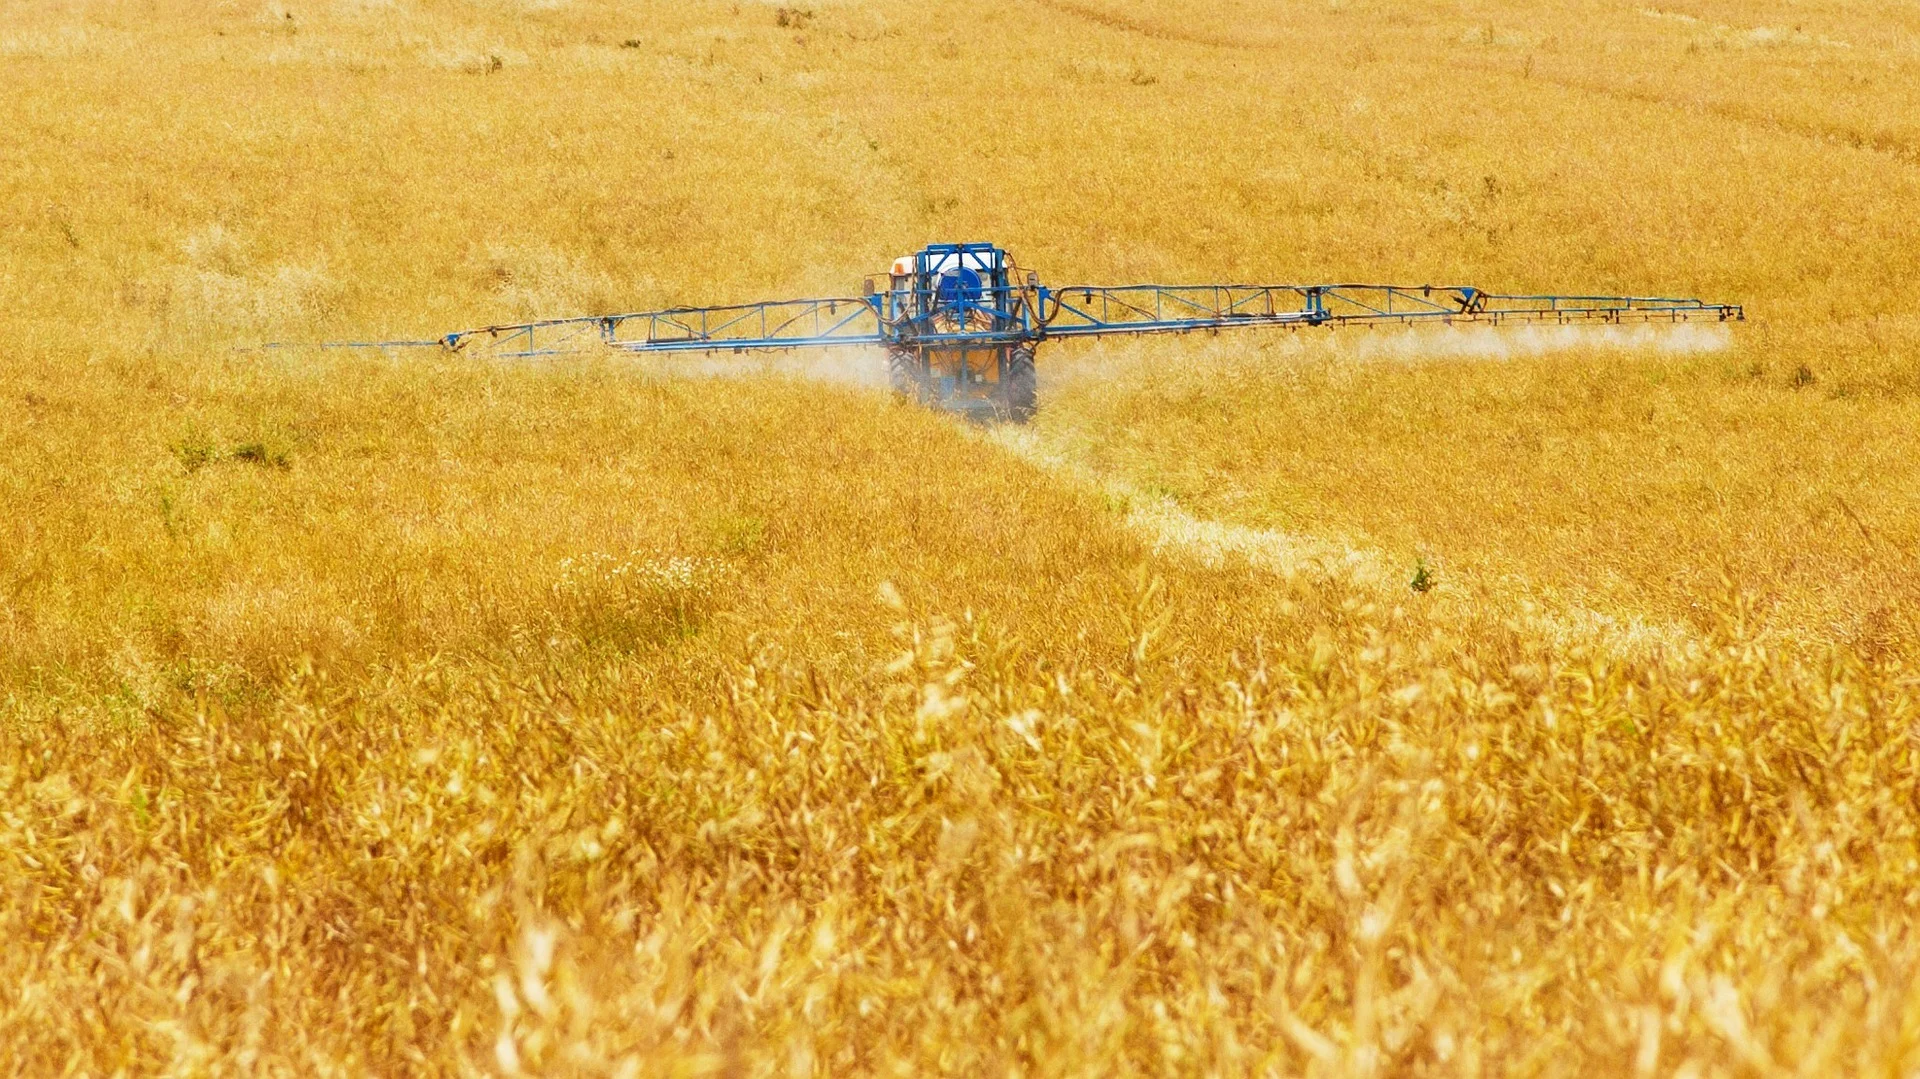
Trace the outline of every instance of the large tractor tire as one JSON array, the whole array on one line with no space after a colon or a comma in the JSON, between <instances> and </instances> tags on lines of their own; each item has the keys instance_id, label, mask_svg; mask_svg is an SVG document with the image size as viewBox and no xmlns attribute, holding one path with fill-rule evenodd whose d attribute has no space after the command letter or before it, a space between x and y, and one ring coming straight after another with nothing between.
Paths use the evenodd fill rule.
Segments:
<instances>
[{"instance_id":1,"label":"large tractor tire","mask_svg":"<svg viewBox=\"0 0 1920 1079\"><path fill-rule=\"evenodd\" d=\"M894 392L912 401L924 403L927 397L927 388L920 358L913 351L905 349L891 349L888 353L889 384Z\"/></svg>"},{"instance_id":2,"label":"large tractor tire","mask_svg":"<svg viewBox=\"0 0 1920 1079\"><path fill-rule=\"evenodd\" d=\"M1034 416L1037 406L1037 377L1034 362L1034 350L1029 346L1017 346L1010 352L1004 379L1005 408L1008 418L1017 423L1026 423Z\"/></svg>"}]
</instances>

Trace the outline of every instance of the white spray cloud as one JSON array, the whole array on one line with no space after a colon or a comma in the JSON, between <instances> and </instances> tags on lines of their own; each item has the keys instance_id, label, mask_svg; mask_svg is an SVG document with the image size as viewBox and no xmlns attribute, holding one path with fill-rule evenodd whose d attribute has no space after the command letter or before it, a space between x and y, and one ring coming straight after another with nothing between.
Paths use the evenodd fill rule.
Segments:
<instances>
[{"instance_id":1,"label":"white spray cloud","mask_svg":"<svg viewBox=\"0 0 1920 1079\"><path fill-rule=\"evenodd\" d=\"M1679 323L1675 324L1471 326L1415 328L1390 332L1363 333L1344 339L1334 338L1334 347L1360 359L1423 360L1435 359L1500 360L1541 356L1556 352L1583 350L1646 351L1680 354L1712 352L1731 347L1732 335L1726 324Z\"/></svg>"},{"instance_id":2,"label":"white spray cloud","mask_svg":"<svg viewBox=\"0 0 1920 1079\"><path fill-rule=\"evenodd\" d=\"M1226 333L1201 337L1138 339L1043 351L1039 364L1043 387L1062 387L1083 379L1109 382L1131 378L1254 369L1298 361L1365 363L1507 362L1566 353L1605 351L1678 355L1708 353L1730 348L1734 339L1730 327L1718 322L1622 325L1594 324L1311 329L1261 334Z\"/></svg>"},{"instance_id":3,"label":"white spray cloud","mask_svg":"<svg viewBox=\"0 0 1920 1079\"><path fill-rule=\"evenodd\" d=\"M1315 355L1366 362L1502 361L1584 350L1630 351L1689 354L1719 351L1730 347L1734 338L1726 324L1683 324L1429 327L1385 331L1297 332L1267 339L1264 355L1290 358ZM889 383L884 353L876 349L847 347L773 352L630 354L632 362L644 373L658 377L724 378L787 377L884 390ZM1043 350L1039 363L1043 382L1057 385L1079 376L1124 374L1145 348L1165 348L1167 342L1139 342L1070 354ZM1246 338L1226 336L1178 345L1186 360L1199 367L1228 362L1247 362Z\"/></svg>"}]
</instances>

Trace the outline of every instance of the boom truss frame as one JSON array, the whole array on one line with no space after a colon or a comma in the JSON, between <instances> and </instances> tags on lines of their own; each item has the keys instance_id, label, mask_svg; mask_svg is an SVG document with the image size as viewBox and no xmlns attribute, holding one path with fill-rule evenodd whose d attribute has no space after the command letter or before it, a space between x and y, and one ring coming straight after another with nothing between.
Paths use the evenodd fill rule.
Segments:
<instances>
[{"instance_id":1,"label":"boom truss frame","mask_svg":"<svg viewBox=\"0 0 1920 1079\"><path fill-rule=\"evenodd\" d=\"M822 347L988 345L1103 336L1178 333L1269 326L1641 323L1744 320L1743 307L1685 298L1490 293L1471 286L1144 284L1118 286L1012 287L948 304L947 326L905 317L889 318L889 307L908 307L897 291L866 296L791 300L713 307L679 307L656 311L542 320L457 331L434 341L368 343L368 347L437 344L454 351L472 350L502 357L533 357L562 354L595 344L631 352L748 351Z\"/></svg>"},{"instance_id":2,"label":"boom truss frame","mask_svg":"<svg viewBox=\"0 0 1920 1079\"><path fill-rule=\"evenodd\" d=\"M373 348L431 347L504 357L539 357L599 346L639 353L770 350L824 347L879 347L920 352L1031 347L1044 340L1221 330L1262 326L1295 327L1374 325L1740 321L1743 307L1688 298L1493 293L1471 286L1363 284L1041 285L1036 275L1019 271L1006 251L988 243L933 244L895 264L884 288L868 280L863 296L812 298L539 320L457 331L429 341L335 342L322 347Z\"/></svg>"}]
</instances>

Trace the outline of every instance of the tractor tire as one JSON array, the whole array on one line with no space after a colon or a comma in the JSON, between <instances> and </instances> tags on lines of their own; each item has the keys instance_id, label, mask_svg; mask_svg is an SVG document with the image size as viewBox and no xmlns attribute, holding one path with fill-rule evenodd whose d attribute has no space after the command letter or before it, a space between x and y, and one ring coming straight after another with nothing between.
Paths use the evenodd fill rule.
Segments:
<instances>
[{"instance_id":1,"label":"tractor tire","mask_svg":"<svg viewBox=\"0 0 1920 1079\"><path fill-rule=\"evenodd\" d=\"M888 369L891 388L897 394L916 402L924 402L927 396L925 380L919 357L909 350L897 349L888 352Z\"/></svg>"},{"instance_id":2,"label":"tractor tire","mask_svg":"<svg viewBox=\"0 0 1920 1079\"><path fill-rule=\"evenodd\" d=\"M1005 410L1008 418L1014 422L1023 424L1031 420L1037 409L1037 377L1034 362L1034 350L1028 346L1017 346L1010 352L1004 379Z\"/></svg>"}]
</instances>

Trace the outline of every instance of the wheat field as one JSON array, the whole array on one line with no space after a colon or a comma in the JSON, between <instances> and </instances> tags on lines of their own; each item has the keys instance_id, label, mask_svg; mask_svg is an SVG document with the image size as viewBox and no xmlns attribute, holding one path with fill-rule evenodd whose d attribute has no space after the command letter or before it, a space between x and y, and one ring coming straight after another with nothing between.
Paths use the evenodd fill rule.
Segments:
<instances>
[{"instance_id":1,"label":"wheat field","mask_svg":"<svg viewBox=\"0 0 1920 1079\"><path fill-rule=\"evenodd\" d=\"M1859 0L1438 0L1026 0L962 7L889 0L233 0L0 0L0 1070L19 1075L1910 1075L1920 1071L1920 740L1920 10ZM1625 331L1280 331L1045 346L1035 423L983 429L889 398L870 358L483 361L435 352L257 350L262 342L423 336L515 318L835 294L929 241L995 240L1052 282L1388 280L1740 301L1746 324Z\"/></svg>"}]
</instances>

